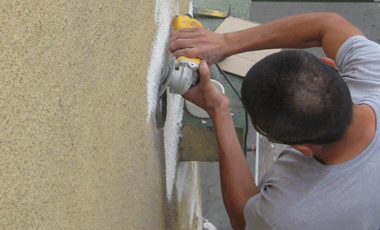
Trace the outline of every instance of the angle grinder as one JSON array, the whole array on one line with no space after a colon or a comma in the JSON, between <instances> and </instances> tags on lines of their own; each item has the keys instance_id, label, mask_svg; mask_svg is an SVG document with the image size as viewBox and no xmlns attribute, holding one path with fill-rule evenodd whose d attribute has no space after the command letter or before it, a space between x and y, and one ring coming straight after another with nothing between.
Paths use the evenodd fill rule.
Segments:
<instances>
[{"instance_id":1,"label":"angle grinder","mask_svg":"<svg viewBox=\"0 0 380 230\"><path fill-rule=\"evenodd\" d=\"M166 119L167 99L167 88L169 87L171 93L180 94L182 95L186 92L191 88L199 84L199 65L201 61L199 58L189 58L182 56L177 58L173 57L170 60L167 66L162 70L158 93L157 101L156 114L155 113L156 121L156 128L163 128L165 124ZM175 31L181 28L186 28L203 27L201 23L189 15L178 15L172 20L172 24Z\"/></svg>"},{"instance_id":2,"label":"angle grinder","mask_svg":"<svg viewBox=\"0 0 380 230\"><path fill-rule=\"evenodd\" d=\"M179 94L183 94L193 87L199 84L199 65L201 61L199 58L189 58L182 56L177 58L173 57L170 60L167 66L162 70L161 79L159 87L158 97L162 95L169 86L171 93ZM172 24L175 31L181 28L203 27L201 23L189 15L178 15L172 20Z\"/></svg>"}]
</instances>

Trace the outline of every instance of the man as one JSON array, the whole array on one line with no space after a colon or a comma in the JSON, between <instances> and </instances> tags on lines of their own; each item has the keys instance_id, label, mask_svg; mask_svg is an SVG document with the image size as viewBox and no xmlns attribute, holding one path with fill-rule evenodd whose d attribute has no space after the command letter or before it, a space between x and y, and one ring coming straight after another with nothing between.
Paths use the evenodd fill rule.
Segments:
<instances>
[{"instance_id":1,"label":"man","mask_svg":"<svg viewBox=\"0 0 380 230\"><path fill-rule=\"evenodd\" d=\"M232 225L236 229L380 229L380 134L376 128L379 124L380 106L380 46L364 37L363 33L339 15L332 13L313 13L292 16L281 19L246 30L219 35L200 28L183 29L174 33L170 41L169 50L177 56L198 57L202 59L199 70L201 77L200 85L188 91L184 97L203 108L208 112L214 124L217 139L223 199ZM248 165L245 159L236 136L229 108L229 100L210 83L209 71L207 66L236 53L271 48L305 48L322 46L327 57L335 61L341 76L311 55L300 50L281 52L263 59L251 68L243 82L242 91L243 103L251 117L253 124L259 132L271 139L290 145L281 155L256 187Z\"/></svg>"}]
</instances>

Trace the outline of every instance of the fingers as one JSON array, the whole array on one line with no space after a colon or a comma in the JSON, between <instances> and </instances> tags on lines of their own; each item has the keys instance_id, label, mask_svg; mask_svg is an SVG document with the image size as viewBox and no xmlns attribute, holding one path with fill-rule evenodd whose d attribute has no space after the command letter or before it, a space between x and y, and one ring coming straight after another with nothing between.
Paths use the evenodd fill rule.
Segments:
<instances>
[{"instance_id":1,"label":"fingers","mask_svg":"<svg viewBox=\"0 0 380 230\"><path fill-rule=\"evenodd\" d=\"M199 65L200 81L200 85L198 85L198 86L188 90L185 94L182 95L184 98L190 101L191 101L195 100L193 98L195 97L206 90L206 91L210 88L208 87L213 87L213 86L210 80L210 72L207 63L203 59Z\"/></svg>"},{"instance_id":2,"label":"fingers","mask_svg":"<svg viewBox=\"0 0 380 230\"><path fill-rule=\"evenodd\" d=\"M169 49L173 47L178 49L179 48L183 48L182 45L187 42L197 38L197 30L198 32L199 28L181 28L173 33L169 41Z\"/></svg>"},{"instance_id":3,"label":"fingers","mask_svg":"<svg viewBox=\"0 0 380 230\"><path fill-rule=\"evenodd\" d=\"M196 56L197 48L193 48L193 44L192 46L190 39L189 41L181 40L177 40L170 44L169 45L169 51L173 53L177 58L181 56L185 56L191 58L197 57Z\"/></svg>"},{"instance_id":4,"label":"fingers","mask_svg":"<svg viewBox=\"0 0 380 230\"><path fill-rule=\"evenodd\" d=\"M199 86L195 87L190 89L182 95L184 99L191 101L191 102L195 102L197 97L198 95L199 97Z\"/></svg>"},{"instance_id":5,"label":"fingers","mask_svg":"<svg viewBox=\"0 0 380 230\"><path fill-rule=\"evenodd\" d=\"M201 45L199 44L200 32L201 28L197 27L199 28L192 28L180 29L174 32L172 35L171 39L169 40L169 44L168 49L177 57L182 56L191 57L189 58L196 57L196 53L200 51L198 48L194 48L194 47L198 47ZM197 58L201 58L203 57L199 57Z\"/></svg>"},{"instance_id":6,"label":"fingers","mask_svg":"<svg viewBox=\"0 0 380 230\"><path fill-rule=\"evenodd\" d=\"M189 28L180 29L174 32L169 42L168 48L170 52L174 54L177 58L183 56L190 58L198 58L206 61L210 65L214 64L223 58L227 50L227 46L225 41L224 36L215 33L199 27Z\"/></svg>"},{"instance_id":7,"label":"fingers","mask_svg":"<svg viewBox=\"0 0 380 230\"><path fill-rule=\"evenodd\" d=\"M169 42L170 43L178 39L186 39L195 38L197 35L202 29L199 27L196 27L192 28L182 28L176 31L174 31Z\"/></svg>"},{"instance_id":8,"label":"fingers","mask_svg":"<svg viewBox=\"0 0 380 230\"><path fill-rule=\"evenodd\" d=\"M198 50L200 49L196 48L185 48L187 49L183 49L175 51L173 54L177 58L181 56L184 56L190 58L196 58L203 59L203 55L200 55Z\"/></svg>"},{"instance_id":9,"label":"fingers","mask_svg":"<svg viewBox=\"0 0 380 230\"><path fill-rule=\"evenodd\" d=\"M210 73L208 65L206 61L204 60L202 60L199 66L200 78L200 84L202 85L209 84L210 82Z\"/></svg>"}]
</instances>

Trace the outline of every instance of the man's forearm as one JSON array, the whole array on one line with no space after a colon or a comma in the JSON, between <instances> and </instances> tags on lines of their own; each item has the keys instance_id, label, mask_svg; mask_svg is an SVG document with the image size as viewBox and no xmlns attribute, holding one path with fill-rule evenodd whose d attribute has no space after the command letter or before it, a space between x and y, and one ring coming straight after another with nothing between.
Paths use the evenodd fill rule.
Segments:
<instances>
[{"instance_id":1,"label":"man's forearm","mask_svg":"<svg viewBox=\"0 0 380 230\"><path fill-rule=\"evenodd\" d=\"M232 226L236 229L244 229L245 225L244 216L243 214L244 208L248 200L253 196L258 193L251 171L242 151L241 146L238 140L229 107L222 110L218 111L212 116L217 138L218 145L219 163L223 198L225 206L230 218Z\"/></svg>"},{"instance_id":2,"label":"man's forearm","mask_svg":"<svg viewBox=\"0 0 380 230\"><path fill-rule=\"evenodd\" d=\"M228 47L227 56L242 52L266 49L279 48L299 48L320 47L322 46L327 56L335 60L336 53L345 40L354 35L363 35L363 33L339 15L334 13L310 13L291 16L280 19L255 27L246 30L225 34L225 39Z\"/></svg>"}]
</instances>

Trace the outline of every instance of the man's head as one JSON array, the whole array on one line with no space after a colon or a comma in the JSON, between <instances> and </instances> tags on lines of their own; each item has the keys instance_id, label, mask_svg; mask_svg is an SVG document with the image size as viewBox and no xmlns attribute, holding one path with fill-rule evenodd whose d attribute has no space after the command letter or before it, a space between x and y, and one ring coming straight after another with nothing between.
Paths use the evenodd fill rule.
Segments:
<instances>
[{"instance_id":1,"label":"man's head","mask_svg":"<svg viewBox=\"0 0 380 230\"><path fill-rule=\"evenodd\" d=\"M253 123L263 132L269 136L284 143L292 145L308 143L313 144L328 144L339 140L345 132L352 118L352 102L350 93L347 85L336 71L322 62L315 56L300 50L293 50L276 53L268 56L257 63L249 70L243 82L241 93L244 106L249 114Z\"/></svg>"}]
</instances>

